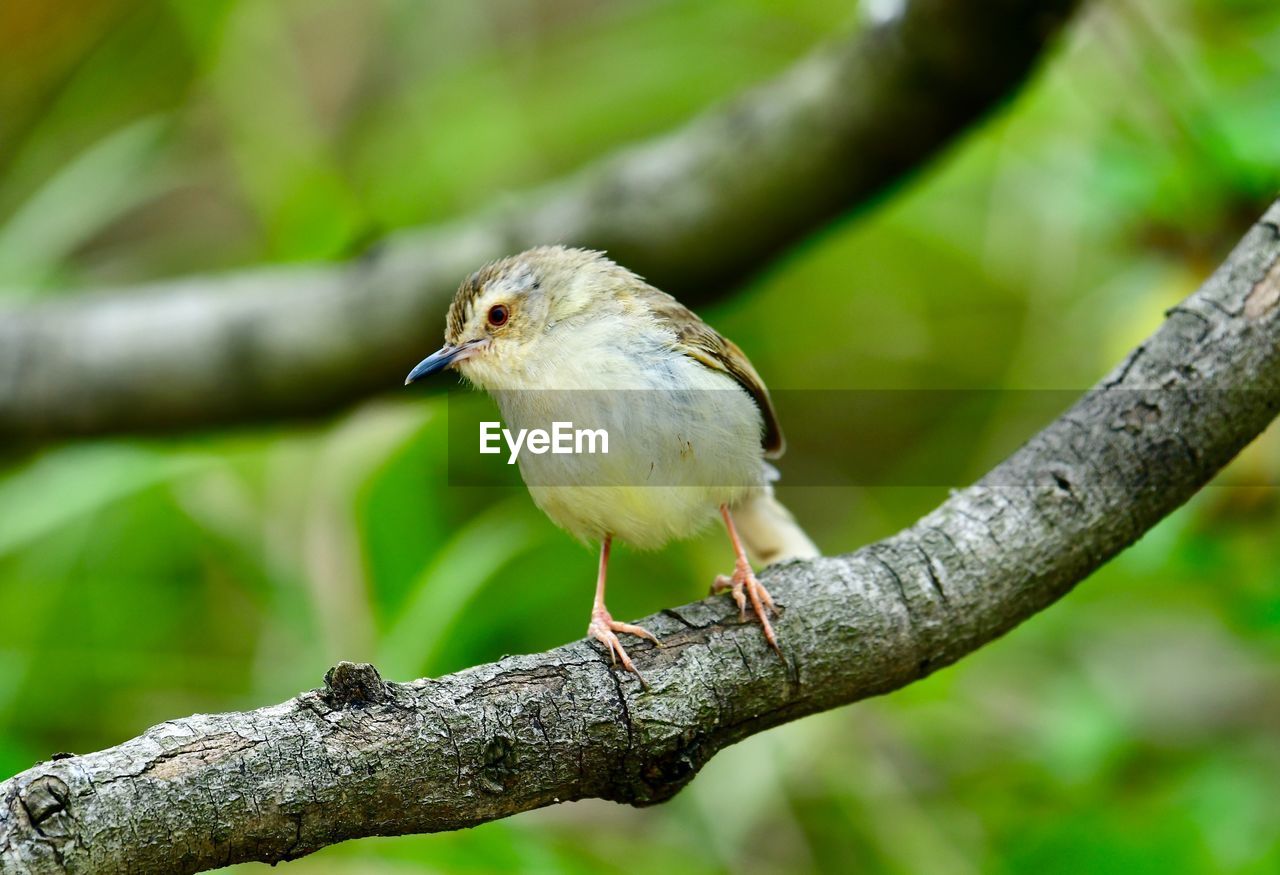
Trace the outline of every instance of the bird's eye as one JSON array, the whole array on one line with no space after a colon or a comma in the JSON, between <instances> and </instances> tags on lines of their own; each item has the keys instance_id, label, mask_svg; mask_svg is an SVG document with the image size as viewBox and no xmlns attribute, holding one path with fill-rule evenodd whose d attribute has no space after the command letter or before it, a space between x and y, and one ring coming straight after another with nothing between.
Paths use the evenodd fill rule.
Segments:
<instances>
[{"instance_id":1,"label":"bird's eye","mask_svg":"<svg viewBox=\"0 0 1280 875\"><path fill-rule=\"evenodd\" d=\"M509 316L508 308L505 305L499 304L492 306L488 312L488 321L491 326L500 327L508 322Z\"/></svg>"}]
</instances>

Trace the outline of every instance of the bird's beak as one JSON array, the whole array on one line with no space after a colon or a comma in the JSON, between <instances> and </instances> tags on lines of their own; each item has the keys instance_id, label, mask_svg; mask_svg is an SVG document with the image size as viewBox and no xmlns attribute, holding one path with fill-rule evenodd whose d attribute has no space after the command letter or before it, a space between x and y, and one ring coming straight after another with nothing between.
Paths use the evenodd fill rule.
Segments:
<instances>
[{"instance_id":1,"label":"bird's beak","mask_svg":"<svg viewBox=\"0 0 1280 875\"><path fill-rule=\"evenodd\" d=\"M488 338L482 338L457 345L446 345L423 360L411 370L405 380L405 386L445 369L475 354L488 345Z\"/></svg>"}]
</instances>

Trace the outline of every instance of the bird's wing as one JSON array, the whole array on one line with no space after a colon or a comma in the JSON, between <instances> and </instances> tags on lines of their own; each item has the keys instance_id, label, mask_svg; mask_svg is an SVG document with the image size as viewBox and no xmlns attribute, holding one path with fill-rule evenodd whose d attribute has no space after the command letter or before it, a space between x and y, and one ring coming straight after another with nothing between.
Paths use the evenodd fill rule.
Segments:
<instances>
[{"instance_id":1,"label":"bird's wing","mask_svg":"<svg viewBox=\"0 0 1280 875\"><path fill-rule=\"evenodd\" d=\"M677 350L710 368L726 373L739 383L752 397L761 411L764 424L762 444L767 458L777 458L783 454L785 443L767 388L745 354L736 344L719 334L694 313L670 295L647 285L641 297L655 319L675 333Z\"/></svg>"}]
</instances>

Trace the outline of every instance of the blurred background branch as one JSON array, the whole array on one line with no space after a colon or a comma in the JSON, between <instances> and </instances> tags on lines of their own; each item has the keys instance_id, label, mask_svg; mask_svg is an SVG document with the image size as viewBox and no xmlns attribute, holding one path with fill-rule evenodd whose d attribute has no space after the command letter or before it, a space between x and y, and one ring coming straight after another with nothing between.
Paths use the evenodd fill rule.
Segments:
<instances>
[{"instance_id":1,"label":"blurred background branch","mask_svg":"<svg viewBox=\"0 0 1280 875\"><path fill-rule=\"evenodd\" d=\"M212 426L334 411L363 397L395 387L406 369L439 340L444 309L461 278L487 260L540 243L561 242L608 250L615 258L693 305L705 301L834 217L869 199L917 168L1016 91L1078 0L911 0L882 7L873 24L803 60L773 81L743 94L667 135L617 153L557 183L445 224L394 234L353 261L328 265L276 266L120 288L46 301L0 301L0 437L31 441L78 435ZM145 125L129 136L148 137Z\"/></svg>"},{"instance_id":2,"label":"blurred background branch","mask_svg":"<svg viewBox=\"0 0 1280 875\"><path fill-rule=\"evenodd\" d=\"M340 664L326 676L326 688L256 711L170 720L115 748L44 762L0 784L0 868L17 873L200 871L250 859L276 863L352 837L455 830L566 800L596 797L642 805L669 799L720 749L770 727L912 683L994 639L1053 602L1191 497L1269 424L1280 410L1280 206L1277 202L1201 289L1171 311L1165 324L1097 386L1004 462L901 533L848 555L772 566L764 578L785 608L777 624L789 658L786 665L771 654L754 624L740 622L727 598L711 598L645 619L666 645L632 649L653 690L611 669L603 655L585 641L409 684L386 684L371 665Z\"/></svg>"}]
</instances>

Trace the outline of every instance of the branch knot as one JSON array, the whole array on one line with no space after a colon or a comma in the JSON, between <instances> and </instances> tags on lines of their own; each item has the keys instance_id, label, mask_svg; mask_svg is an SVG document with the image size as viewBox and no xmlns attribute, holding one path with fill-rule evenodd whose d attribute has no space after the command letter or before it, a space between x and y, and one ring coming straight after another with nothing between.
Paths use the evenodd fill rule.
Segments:
<instances>
[{"instance_id":1,"label":"branch knot","mask_svg":"<svg viewBox=\"0 0 1280 875\"><path fill-rule=\"evenodd\" d=\"M342 707L347 706L358 707L369 704L377 704L389 701L391 697L385 682L373 664L342 661L325 673L325 689L321 694L327 703L334 707Z\"/></svg>"},{"instance_id":2,"label":"branch knot","mask_svg":"<svg viewBox=\"0 0 1280 875\"><path fill-rule=\"evenodd\" d=\"M70 797L70 789L66 783L55 775L44 775L33 780L22 792L20 798L21 804L32 824L41 835L61 835L61 830L57 828L57 822L51 820L57 815L66 811Z\"/></svg>"}]
</instances>

